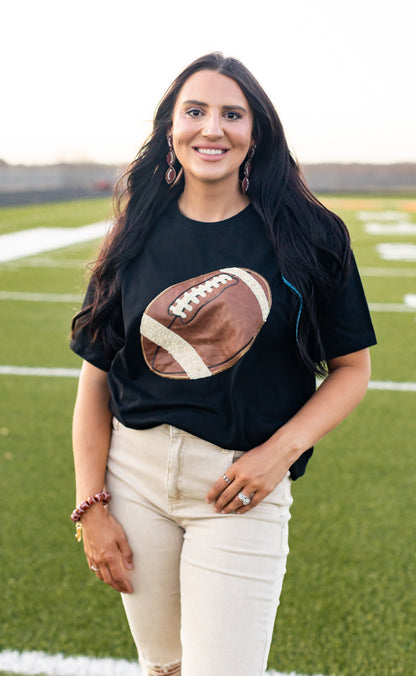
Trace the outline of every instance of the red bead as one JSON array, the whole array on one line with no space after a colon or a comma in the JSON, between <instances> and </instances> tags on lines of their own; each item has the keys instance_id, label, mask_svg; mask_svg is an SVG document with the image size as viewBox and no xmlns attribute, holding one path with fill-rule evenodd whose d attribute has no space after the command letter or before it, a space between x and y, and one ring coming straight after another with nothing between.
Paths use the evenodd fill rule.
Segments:
<instances>
[{"instance_id":1,"label":"red bead","mask_svg":"<svg viewBox=\"0 0 416 676\"><path fill-rule=\"evenodd\" d=\"M101 502L105 505L111 500L111 494L106 491L101 492L89 497L85 500L73 511L71 515L71 519L75 522L80 521L82 514L90 507L94 504Z\"/></svg>"}]
</instances>

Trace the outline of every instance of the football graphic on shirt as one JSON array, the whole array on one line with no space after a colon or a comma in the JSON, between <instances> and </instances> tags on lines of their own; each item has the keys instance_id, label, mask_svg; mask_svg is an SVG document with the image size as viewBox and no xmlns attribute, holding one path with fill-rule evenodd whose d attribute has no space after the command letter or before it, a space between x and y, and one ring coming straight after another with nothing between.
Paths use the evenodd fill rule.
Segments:
<instances>
[{"instance_id":1,"label":"football graphic on shirt","mask_svg":"<svg viewBox=\"0 0 416 676\"><path fill-rule=\"evenodd\" d=\"M176 284L164 290L148 305L142 317L140 328L142 348L145 360L152 371L163 377L178 379L196 379L208 377L233 366L250 348L269 314L271 306L271 295L269 283L258 273L242 268L224 268Z\"/></svg>"}]
</instances>

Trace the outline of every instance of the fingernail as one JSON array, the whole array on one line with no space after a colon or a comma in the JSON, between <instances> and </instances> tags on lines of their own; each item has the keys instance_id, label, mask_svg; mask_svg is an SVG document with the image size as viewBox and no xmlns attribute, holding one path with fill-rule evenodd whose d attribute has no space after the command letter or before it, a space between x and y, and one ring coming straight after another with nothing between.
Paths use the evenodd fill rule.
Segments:
<instances>
[{"instance_id":1,"label":"fingernail","mask_svg":"<svg viewBox=\"0 0 416 676\"><path fill-rule=\"evenodd\" d=\"M134 564L132 563L128 563L127 565L127 569L132 570L134 568Z\"/></svg>"}]
</instances>

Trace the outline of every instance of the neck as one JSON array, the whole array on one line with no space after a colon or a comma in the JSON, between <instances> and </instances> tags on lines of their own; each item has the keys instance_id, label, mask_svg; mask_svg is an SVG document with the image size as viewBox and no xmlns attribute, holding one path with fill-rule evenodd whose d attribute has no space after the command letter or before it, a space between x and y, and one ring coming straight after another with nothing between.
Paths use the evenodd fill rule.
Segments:
<instances>
[{"instance_id":1,"label":"neck","mask_svg":"<svg viewBox=\"0 0 416 676\"><path fill-rule=\"evenodd\" d=\"M179 198L178 203L180 209L183 214L190 219L205 222L216 222L224 220L235 215L244 209L250 202L249 198L241 192L239 186L225 186L223 180L221 184L211 183L202 183L198 181L186 180L184 190Z\"/></svg>"}]
</instances>

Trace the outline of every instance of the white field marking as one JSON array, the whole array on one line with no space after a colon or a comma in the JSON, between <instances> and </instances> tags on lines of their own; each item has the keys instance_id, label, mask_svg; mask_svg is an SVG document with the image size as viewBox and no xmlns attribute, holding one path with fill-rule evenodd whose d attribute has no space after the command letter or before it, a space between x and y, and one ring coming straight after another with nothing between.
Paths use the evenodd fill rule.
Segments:
<instances>
[{"instance_id":1,"label":"white field marking","mask_svg":"<svg viewBox=\"0 0 416 676\"><path fill-rule=\"evenodd\" d=\"M382 312L405 313L416 313L416 305L410 305L406 303L402 304L398 303L368 303L369 308L371 312Z\"/></svg>"},{"instance_id":2,"label":"white field marking","mask_svg":"<svg viewBox=\"0 0 416 676\"><path fill-rule=\"evenodd\" d=\"M31 257L5 263L5 267L8 269L17 269L29 267L30 268L60 268L81 269L86 266L86 261L81 259L46 258L46 257L37 256L37 257Z\"/></svg>"},{"instance_id":3,"label":"white field marking","mask_svg":"<svg viewBox=\"0 0 416 676\"><path fill-rule=\"evenodd\" d=\"M381 243L376 246L377 253L379 254L382 259L387 260L399 261L400 260L411 262L416 262L416 244L400 243Z\"/></svg>"},{"instance_id":4,"label":"white field marking","mask_svg":"<svg viewBox=\"0 0 416 676\"><path fill-rule=\"evenodd\" d=\"M395 224L383 224L372 222L366 224L364 229L367 234L376 235L416 235L416 224L404 222L399 223Z\"/></svg>"},{"instance_id":5,"label":"white field marking","mask_svg":"<svg viewBox=\"0 0 416 676\"><path fill-rule=\"evenodd\" d=\"M69 303L82 303L84 296L76 294L65 294L26 292L22 292L0 291L0 301L13 301L36 302ZM394 303L369 303L369 307L372 312L400 312L405 313L410 312L414 312L416 308L415 296L407 295L404 304Z\"/></svg>"},{"instance_id":6,"label":"white field marking","mask_svg":"<svg viewBox=\"0 0 416 676\"><path fill-rule=\"evenodd\" d=\"M395 391L416 392L416 382L403 382L381 381L370 381L368 388L370 390ZM318 387L325 381L321 378L316 378L316 386Z\"/></svg>"},{"instance_id":7,"label":"white field marking","mask_svg":"<svg viewBox=\"0 0 416 676\"><path fill-rule=\"evenodd\" d=\"M24 652L5 650L0 653L0 670L13 673L33 676L41 674L48 676L143 676L143 672L137 663L119 659L105 658L93 658L80 656L66 657L61 654L52 655L42 652ZM273 671L266 671L267 676L303 676L295 672L285 673ZM314 676L323 676L318 674Z\"/></svg>"},{"instance_id":8,"label":"white field marking","mask_svg":"<svg viewBox=\"0 0 416 676\"><path fill-rule=\"evenodd\" d=\"M405 221L409 219L409 213L399 211L388 210L384 211L357 211L357 219L364 221L372 221L376 220L387 221Z\"/></svg>"},{"instance_id":9,"label":"white field marking","mask_svg":"<svg viewBox=\"0 0 416 676\"><path fill-rule=\"evenodd\" d=\"M0 653L0 669L6 671L17 674L32 675L43 674L52 676L140 676L142 672L138 664L122 660L107 658L101 659L77 656L67 657L61 654L49 655L43 652L32 652L26 651L22 652L6 650Z\"/></svg>"},{"instance_id":10,"label":"white field marking","mask_svg":"<svg viewBox=\"0 0 416 676\"><path fill-rule=\"evenodd\" d=\"M360 267L359 271L362 277L366 276L371 277L416 277L416 268L392 268L370 267Z\"/></svg>"},{"instance_id":11,"label":"white field marking","mask_svg":"<svg viewBox=\"0 0 416 676\"><path fill-rule=\"evenodd\" d=\"M80 369L70 368L57 368L35 367L18 367L5 365L7 366L0 366L0 375L33 376L53 377L74 378L78 378L80 374ZM403 391L416 392L416 382L404 382L382 381L370 381L368 389L392 391ZM317 385L321 384L322 380L317 379Z\"/></svg>"},{"instance_id":12,"label":"white field marking","mask_svg":"<svg viewBox=\"0 0 416 676\"><path fill-rule=\"evenodd\" d=\"M82 302L84 296L76 294L39 293L33 292L20 292L0 291L0 301L3 300L38 302L52 302L77 303Z\"/></svg>"},{"instance_id":13,"label":"white field marking","mask_svg":"<svg viewBox=\"0 0 416 676\"><path fill-rule=\"evenodd\" d=\"M404 300L405 304L412 308L415 308L416 310L416 294L406 294L404 298Z\"/></svg>"},{"instance_id":14,"label":"white field marking","mask_svg":"<svg viewBox=\"0 0 416 676\"><path fill-rule=\"evenodd\" d=\"M374 390L391 391L395 391L416 392L416 382L401 382L379 381L370 381L367 389Z\"/></svg>"},{"instance_id":15,"label":"white field marking","mask_svg":"<svg viewBox=\"0 0 416 676\"><path fill-rule=\"evenodd\" d=\"M59 368L37 367L26 367L24 366L20 367L5 365L0 367L0 375L32 376L51 377L65 377L78 378L80 374L80 369L70 368Z\"/></svg>"},{"instance_id":16,"label":"white field marking","mask_svg":"<svg viewBox=\"0 0 416 676\"><path fill-rule=\"evenodd\" d=\"M80 227L68 228L51 228L43 227L6 234L0 236L0 262L6 262L22 258L36 254L61 248L75 244L89 241L103 237L109 229L109 224L104 221Z\"/></svg>"}]
</instances>

